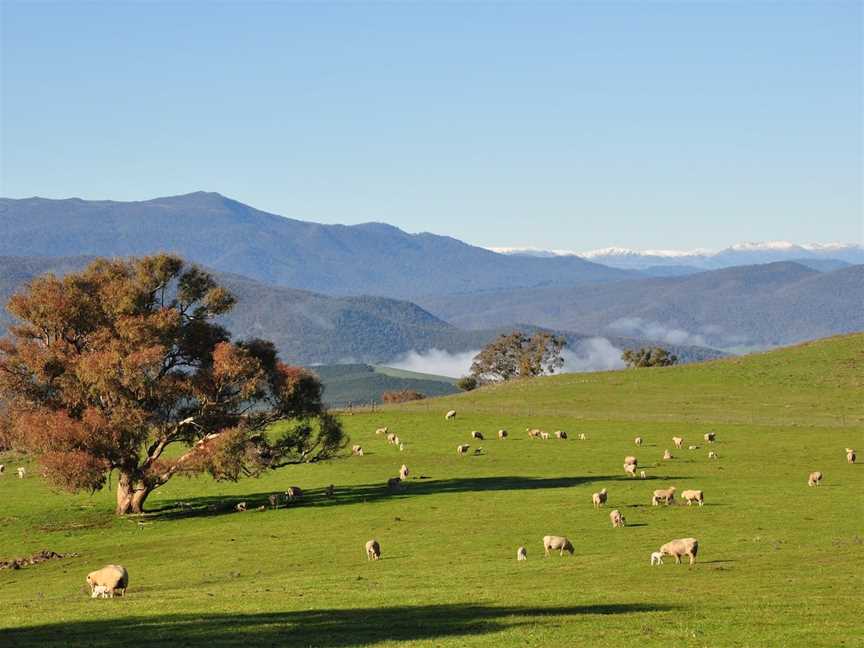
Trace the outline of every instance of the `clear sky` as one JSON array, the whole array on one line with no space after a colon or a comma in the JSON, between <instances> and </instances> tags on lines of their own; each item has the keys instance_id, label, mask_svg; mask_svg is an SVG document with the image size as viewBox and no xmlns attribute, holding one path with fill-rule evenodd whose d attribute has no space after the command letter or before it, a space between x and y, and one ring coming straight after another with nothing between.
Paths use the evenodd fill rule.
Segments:
<instances>
[{"instance_id":1,"label":"clear sky","mask_svg":"<svg viewBox=\"0 0 864 648\"><path fill-rule=\"evenodd\" d=\"M617 245L645 248L719 247L742 240L863 241L862 2L851 2L404 3L12 2L2 0L2 105L0 140L0 195L133 200L205 190L219 192L262 209L300 219L334 223L388 222L408 230L448 234L476 244L584 249Z\"/></svg>"}]
</instances>

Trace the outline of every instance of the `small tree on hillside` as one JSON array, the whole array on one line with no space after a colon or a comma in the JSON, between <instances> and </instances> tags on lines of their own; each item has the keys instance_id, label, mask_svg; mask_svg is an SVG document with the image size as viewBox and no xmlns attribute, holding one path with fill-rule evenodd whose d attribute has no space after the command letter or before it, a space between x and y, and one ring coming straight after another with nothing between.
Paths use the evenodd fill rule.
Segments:
<instances>
[{"instance_id":1,"label":"small tree on hillside","mask_svg":"<svg viewBox=\"0 0 864 648\"><path fill-rule=\"evenodd\" d=\"M458 379L456 383L456 387L463 391L471 391L475 389L479 386L477 378L475 376L467 375L469 376L464 376Z\"/></svg>"},{"instance_id":2,"label":"small tree on hillside","mask_svg":"<svg viewBox=\"0 0 864 648\"><path fill-rule=\"evenodd\" d=\"M524 378L553 373L562 367L564 363L561 353L566 343L564 338L547 333L539 332L530 337L517 331L510 334L502 335L481 350L472 363L471 374L479 383L505 381L517 378Z\"/></svg>"},{"instance_id":3,"label":"small tree on hillside","mask_svg":"<svg viewBox=\"0 0 864 648\"><path fill-rule=\"evenodd\" d=\"M655 347L651 348L645 347L637 350L625 350L621 356L623 360L628 368L661 367L674 365L678 362L678 358L665 349L660 347Z\"/></svg>"},{"instance_id":4,"label":"small tree on hillside","mask_svg":"<svg viewBox=\"0 0 864 648\"><path fill-rule=\"evenodd\" d=\"M231 309L235 299L206 273L173 256L161 255L130 261L97 260L81 272L58 278L50 274L36 279L9 300L8 309L20 321L0 343L0 398L6 402L15 444L36 455L49 482L71 491L101 489L112 470L118 470L116 513L140 513L149 494L178 474L207 472L217 479L233 479L286 465L331 457L344 443L341 425L323 409L319 379L304 369L281 364L271 343L259 340L232 343L226 330L212 320ZM270 439L265 429L279 419L295 420L278 438Z\"/></svg>"}]
</instances>

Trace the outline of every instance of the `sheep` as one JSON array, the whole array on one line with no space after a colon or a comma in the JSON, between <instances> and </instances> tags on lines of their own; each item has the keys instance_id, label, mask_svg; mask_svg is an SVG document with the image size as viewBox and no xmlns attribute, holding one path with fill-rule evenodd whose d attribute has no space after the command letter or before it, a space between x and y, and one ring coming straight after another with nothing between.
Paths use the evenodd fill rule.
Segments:
<instances>
[{"instance_id":1,"label":"sheep","mask_svg":"<svg viewBox=\"0 0 864 648\"><path fill-rule=\"evenodd\" d=\"M713 432L709 432L704 434L704 440L709 443L714 443L714 442L716 438L716 434Z\"/></svg>"},{"instance_id":2,"label":"sheep","mask_svg":"<svg viewBox=\"0 0 864 648\"><path fill-rule=\"evenodd\" d=\"M639 466L638 465L638 461L636 457L634 456L626 456L624 460L624 465L630 464L634 466L634 468Z\"/></svg>"},{"instance_id":3,"label":"sheep","mask_svg":"<svg viewBox=\"0 0 864 648\"><path fill-rule=\"evenodd\" d=\"M26 469L23 467L18 467L17 470L17 475L19 479L23 479L24 478L26 473Z\"/></svg>"},{"instance_id":4,"label":"sheep","mask_svg":"<svg viewBox=\"0 0 864 648\"><path fill-rule=\"evenodd\" d=\"M856 455L855 450L850 448L846 448L846 459L849 464L854 464L856 461Z\"/></svg>"},{"instance_id":5,"label":"sheep","mask_svg":"<svg viewBox=\"0 0 864 648\"><path fill-rule=\"evenodd\" d=\"M508 435L507 431L503 429L502 429L498 431L497 436L498 434L498 439L501 440L506 439Z\"/></svg>"},{"instance_id":6,"label":"sheep","mask_svg":"<svg viewBox=\"0 0 864 648\"><path fill-rule=\"evenodd\" d=\"M355 456L363 456L363 450L362 446L356 444L352 446L352 454Z\"/></svg>"},{"instance_id":7,"label":"sheep","mask_svg":"<svg viewBox=\"0 0 864 648\"><path fill-rule=\"evenodd\" d=\"M632 477L635 477L636 465L632 464L625 463L623 466L625 473L626 474Z\"/></svg>"},{"instance_id":8,"label":"sheep","mask_svg":"<svg viewBox=\"0 0 864 648\"><path fill-rule=\"evenodd\" d=\"M517 561L526 561L527 559L527 551L525 547L524 546L520 546L517 550Z\"/></svg>"},{"instance_id":9,"label":"sheep","mask_svg":"<svg viewBox=\"0 0 864 648\"><path fill-rule=\"evenodd\" d=\"M325 488L325 496L327 497L331 497L334 495L335 491L335 487L332 483Z\"/></svg>"},{"instance_id":10,"label":"sheep","mask_svg":"<svg viewBox=\"0 0 864 648\"><path fill-rule=\"evenodd\" d=\"M564 431L559 430L555 432L555 437L560 440L566 440L568 437L567 433Z\"/></svg>"},{"instance_id":11,"label":"sheep","mask_svg":"<svg viewBox=\"0 0 864 648\"><path fill-rule=\"evenodd\" d=\"M681 556L688 556L690 565L694 565L698 551L698 541L694 538L685 538L671 541L661 546L659 550L659 554L674 556L677 564L681 564Z\"/></svg>"},{"instance_id":12,"label":"sheep","mask_svg":"<svg viewBox=\"0 0 864 648\"><path fill-rule=\"evenodd\" d=\"M641 470L640 473L640 478L642 479L646 479L647 477L646 471L645 470Z\"/></svg>"},{"instance_id":13,"label":"sheep","mask_svg":"<svg viewBox=\"0 0 864 648\"><path fill-rule=\"evenodd\" d=\"M256 510L259 512L262 512L266 511L266 506L264 505L258 506Z\"/></svg>"},{"instance_id":14,"label":"sheep","mask_svg":"<svg viewBox=\"0 0 864 648\"><path fill-rule=\"evenodd\" d=\"M400 477L394 477L388 479L387 483L387 487L392 490L396 490L400 487L401 481L402 481Z\"/></svg>"},{"instance_id":15,"label":"sheep","mask_svg":"<svg viewBox=\"0 0 864 648\"><path fill-rule=\"evenodd\" d=\"M607 500L607 489L603 488L598 492L592 493L592 502L595 509L605 504Z\"/></svg>"},{"instance_id":16,"label":"sheep","mask_svg":"<svg viewBox=\"0 0 864 648\"><path fill-rule=\"evenodd\" d=\"M651 565L663 565L663 561L662 559L663 555L660 551L651 553Z\"/></svg>"},{"instance_id":17,"label":"sheep","mask_svg":"<svg viewBox=\"0 0 864 648\"><path fill-rule=\"evenodd\" d=\"M643 442L643 438L638 436L636 438L635 436L634 442L636 446L641 446Z\"/></svg>"},{"instance_id":18,"label":"sheep","mask_svg":"<svg viewBox=\"0 0 864 648\"><path fill-rule=\"evenodd\" d=\"M243 502L238 502L235 506L235 511L240 512L245 512L247 509L247 504L244 500Z\"/></svg>"},{"instance_id":19,"label":"sheep","mask_svg":"<svg viewBox=\"0 0 864 648\"><path fill-rule=\"evenodd\" d=\"M379 560L381 557L381 548L379 542L374 539L370 539L365 545L365 549L367 557L367 560Z\"/></svg>"},{"instance_id":20,"label":"sheep","mask_svg":"<svg viewBox=\"0 0 864 648\"><path fill-rule=\"evenodd\" d=\"M92 596L96 587L101 587L108 592L108 596L112 598L119 590L120 596L124 596L128 586L129 578L128 571L121 565L110 564L98 570L89 573L86 577L86 582L89 587Z\"/></svg>"},{"instance_id":21,"label":"sheep","mask_svg":"<svg viewBox=\"0 0 864 648\"><path fill-rule=\"evenodd\" d=\"M823 477L823 473L819 471L815 471L810 474L808 480L808 485L812 487L813 486L819 486Z\"/></svg>"},{"instance_id":22,"label":"sheep","mask_svg":"<svg viewBox=\"0 0 864 648\"><path fill-rule=\"evenodd\" d=\"M526 431L530 439L531 438L539 438L541 433L541 430L537 429L526 428Z\"/></svg>"},{"instance_id":23,"label":"sheep","mask_svg":"<svg viewBox=\"0 0 864 648\"><path fill-rule=\"evenodd\" d=\"M471 432L471 438L474 439L480 440L484 440L484 435L480 432L475 430Z\"/></svg>"},{"instance_id":24,"label":"sheep","mask_svg":"<svg viewBox=\"0 0 864 648\"><path fill-rule=\"evenodd\" d=\"M457 446L457 454L462 455L466 454L471 445L466 444L462 444Z\"/></svg>"},{"instance_id":25,"label":"sheep","mask_svg":"<svg viewBox=\"0 0 864 648\"><path fill-rule=\"evenodd\" d=\"M392 445L395 441L396 437L395 433L387 433L386 437L386 441Z\"/></svg>"},{"instance_id":26,"label":"sheep","mask_svg":"<svg viewBox=\"0 0 864 648\"><path fill-rule=\"evenodd\" d=\"M451 420L456 418L456 411L454 410L449 410L445 415L445 420Z\"/></svg>"},{"instance_id":27,"label":"sheep","mask_svg":"<svg viewBox=\"0 0 864 648\"><path fill-rule=\"evenodd\" d=\"M667 489L659 489L654 491L652 497L652 506L657 506L662 501L667 505L674 504L674 496L676 489L674 486Z\"/></svg>"},{"instance_id":28,"label":"sheep","mask_svg":"<svg viewBox=\"0 0 864 648\"><path fill-rule=\"evenodd\" d=\"M610 520L612 524L613 528L622 528L625 526L626 522L625 518L621 514L619 510L616 509L610 512Z\"/></svg>"},{"instance_id":29,"label":"sheep","mask_svg":"<svg viewBox=\"0 0 864 648\"><path fill-rule=\"evenodd\" d=\"M409 472L407 465L403 464L400 469L399 471L399 475L400 479L404 480L408 478Z\"/></svg>"},{"instance_id":30,"label":"sheep","mask_svg":"<svg viewBox=\"0 0 864 648\"><path fill-rule=\"evenodd\" d=\"M91 598L108 598L111 593L108 587L103 585L97 585L92 588Z\"/></svg>"},{"instance_id":31,"label":"sheep","mask_svg":"<svg viewBox=\"0 0 864 648\"><path fill-rule=\"evenodd\" d=\"M544 553L545 557L549 557L550 553L550 550L559 550L559 555L563 556L564 551L567 551L570 555L574 555L574 548L571 542L566 537L558 536L552 536L548 535L543 537Z\"/></svg>"},{"instance_id":32,"label":"sheep","mask_svg":"<svg viewBox=\"0 0 864 648\"><path fill-rule=\"evenodd\" d=\"M0 464L0 474L3 474L5 471L5 464Z\"/></svg>"},{"instance_id":33,"label":"sheep","mask_svg":"<svg viewBox=\"0 0 864 648\"><path fill-rule=\"evenodd\" d=\"M718 458L716 453L713 451L709 451L708 456L709 459L716 459Z\"/></svg>"},{"instance_id":34,"label":"sheep","mask_svg":"<svg viewBox=\"0 0 864 648\"><path fill-rule=\"evenodd\" d=\"M386 435L388 433L389 429L388 427L382 427L375 430L375 434L378 435L384 434Z\"/></svg>"},{"instance_id":35,"label":"sheep","mask_svg":"<svg viewBox=\"0 0 864 648\"><path fill-rule=\"evenodd\" d=\"M582 441L587 440L587 437L585 433L580 433L578 438Z\"/></svg>"},{"instance_id":36,"label":"sheep","mask_svg":"<svg viewBox=\"0 0 864 648\"><path fill-rule=\"evenodd\" d=\"M541 439L546 440L548 440L550 437L549 433L545 431L541 431L540 434Z\"/></svg>"},{"instance_id":37,"label":"sheep","mask_svg":"<svg viewBox=\"0 0 864 648\"><path fill-rule=\"evenodd\" d=\"M303 498L303 492L301 488L296 486L292 486L286 490L285 494L288 498L289 502L293 502L297 499Z\"/></svg>"},{"instance_id":38,"label":"sheep","mask_svg":"<svg viewBox=\"0 0 864 648\"><path fill-rule=\"evenodd\" d=\"M673 455L671 453L668 449L666 449L663 456L663 460L669 460L673 459Z\"/></svg>"},{"instance_id":39,"label":"sheep","mask_svg":"<svg viewBox=\"0 0 864 648\"><path fill-rule=\"evenodd\" d=\"M704 505L704 496L702 490L686 490L681 493L681 497L686 501L688 506L692 505L693 502L697 502L700 507Z\"/></svg>"},{"instance_id":40,"label":"sheep","mask_svg":"<svg viewBox=\"0 0 864 648\"><path fill-rule=\"evenodd\" d=\"M400 452L404 451L405 447L404 443L402 442L400 442L399 446L399 450Z\"/></svg>"},{"instance_id":41,"label":"sheep","mask_svg":"<svg viewBox=\"0 0 864 648\"><path fill-rule=\"evenodd\" d=\"M399 435L395 436L394 435L393 444L394 445L398 446L397 447L402 445L402 442L398 436Z\"/></svg>"},{"instance_id":42,"label":"sheep","mask_svg":"<svg viewBox=\"0 0 864 648\"><path fill-rule=\"evenodd\" d=\"M673 442L676 448L681 448L683 444L684 439L681 437L672 437Z\"/></svg>"}]
</instances>

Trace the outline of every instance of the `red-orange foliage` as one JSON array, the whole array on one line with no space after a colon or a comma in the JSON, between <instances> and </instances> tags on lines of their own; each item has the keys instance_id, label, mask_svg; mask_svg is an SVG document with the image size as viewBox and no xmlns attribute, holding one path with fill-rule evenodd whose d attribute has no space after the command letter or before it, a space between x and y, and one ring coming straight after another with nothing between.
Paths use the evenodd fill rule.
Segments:
<instances>
[{"instance_id":1,"label":"red-orange foliage","mask_svg":"<svg viewBox=\"0 0 864 648\"><path fill-rule=\"evenodd\" d=\"M44 474L53 484L71 490L95 490L103 486L111 470L118 470L117 513L140 512L148 494L177 474L207 471L217 478L231 479L292 463L330 457L343 443L341 428L323 409L319 379L305 369L281 364L271 343L260 340L232 343L227 332L212 320L232 307L235 300L206 273L174 256L161 255L129 261L97 260L82 272L59 278L49 274L34 280L26 289L10 298L8 309L20 321L0 343L0 396L7 404L5 436L39 457ZM262 433L267 426L281 418L297 418L300 424L273 442ZM162 455L171 444L184 444L188 450L168 460Z\"/></svg>"},{"instance_id":2,"label":"red-orange foliage","mask_svg":"<svg viewBox=\"0 0 864 648\"><path fill-rule=\"evenodd\" d=\"M423 393L409 389L402 389L404 390L389 391L383 392L381 398L384 403L400 403L425 399L426 397Z\"/></svg>"}]
</instances>

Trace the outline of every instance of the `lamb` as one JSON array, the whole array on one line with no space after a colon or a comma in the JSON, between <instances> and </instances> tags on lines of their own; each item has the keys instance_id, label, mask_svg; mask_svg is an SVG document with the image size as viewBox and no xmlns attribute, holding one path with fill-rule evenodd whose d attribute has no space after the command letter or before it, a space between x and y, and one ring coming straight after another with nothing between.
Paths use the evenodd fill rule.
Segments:
<instances>
[{"instance_id":1,"label":"lamb","mask_svg":"<svg viewBox=\"0 0 864 648\"><path fill-rule=\"evenodd\" d=\"M404 443L400 442L399 446L399 450L400 452L404 451L405 447Z\"/></svg>"},{"instance_id":2,"label":"lamb","mask_svg":"<svg viewBox=\"0 0 864 648\"><path fill-rule=\"evenodd\" d=\"M395 433L387 433L386 438L387 442L391 444L395 443L396 436Z\"/></svg>"},{"instance_id":3,"label":"lamb","mask_svg":"<svg viewBox=\"0 0 864 648\"><path fill-rule=\"evenodd\" d=\"M683 444L684 439L681 437L672 437L673 443L674 443L676 448L681 448Z\"/></svg>"},{"instance_id":4,"label":"lamb","mask_svg":"<svg viewBox=\"0 0 864 648\"><path fill-rule=\"evenodd\" d=\"M853 464L856 462L856 455L855 450L850 448L846 448L846 458L848 463Z\"/></svg>"},{"instance_id":5,"label":"lamb","mask_svg":"<svg viewBox=\"0 0 864 648\"><path fill-rule=\"evenodd\" d=\"M240 502L235 505L235 511L240 512L245 512L247 509L247 504L245 501L241 502Z\"/></svg>"},{"instance_id":6,"label":"lamb","mask_svg":"<svg viewBox=\"0 0 864 648\"><path fill-rule=\"evenodd\" d=\"M685 538L671 541L661 546L659 550L660 556L667 555L674 556L677 564L681 564L681 556L689 556L689 565L694 565L698 551L698 541L694 538Z\"/></svg>"},{"instance_id":7,"label":"lamb","mask_svg":"<svg viewBox=\"0 0 864 648\"><path fill-rule=\"evenodd\" d=\"M689 447L688 445L688 450L692 451L698 449L698 446L694 445L690 445Z\"/></svg>"},{"instance_id":8,"label":"lamb","mask_svg":"<svg viewBox=\"0 0 864 648\"><path fill-rule=\"evenodd\" d=\"M669 460L673 459L673 455L671 453L667 448L664 452L663 459L665 460Z\"/></svg>"},{"instance_id":9,"label":"lamb","mask_svg":"<svg viewBox=\"0 0 864 648\"><path fill-rule=\"evenodd\" d=\"M394 477L388 479L387 483L387 487L392 490L396 490L400 487L401 481L402 481L400 477Z\"/></svg>"},{"instance_id":10,"label":"lamb","mask_svg":"<svg viewBox=\"0 0 864 648\"><path fill-rule=\"evenodd\" d=\"M352 454L355 456L363 456L363 450L362 446L358 445L353 445L352 448Z\"/></svg>"},{"instance_id":11,"label":"lamb","mask_svg":"<svg viewBox=\"0 0 864 648\"><path fill-rule=\"evenodd\" d=\"M663 565L663 559L662 561L663 554L658 551L656 552L652 552L651 557L651 565Z\"/></svg>"},{"instance_id":12,"label":"lamb","mask_svg":"<svg viewBox=\"0 0 864 648\"><path fill-rule=\"evenodd\" d=\"M504 439L507 438L508 434L506 430L502 429L500 430L497 433L499 441Z\"/></svg>"},{"instance_id":13,"label":"lamb","mask_svg":"<svg viewBox=\"0 0 864 648\"><path fill-rule=\"evenodd\" d=\"M484 437L481 432L475 430L471 432L471 435L472 439L483 440L484 440Z\"/></svg>"},{"instance_id":14,"label":"lamb","mask_svg":"<svg viewBox=\"0 0 864 648\"><path fill-rule=\"evenodd\" d=\"M86 582L90 589L92 597L96 587L101 587L100 592L104 591L108 591L108 596L112 598L119 591L120 596L125 596L129 580L128 571L121 565L109 564L102 568L88 574L86 578Z\"/></svg>"},{"instance_id":15,"label":"lamb","mask_svg":"<svg viewBox=\"0 0 864 648\"><path fill-rule=\"evenodd\" d=\"M595 509L605 504L607 500L607 489L603 488L598 492L592 493L592 502Z\"/></svg>"},{"instance_id":16,"label":"lamb","mask_svg":"<svg viewBox=\"0 0 864 648\"><path fill-rule=\"evenodd\" d=\"M541 433L541 430L537 429L526 428L526 431L530 439L531 438L539 438Z\"/></svg>"},{"instance_id":17,"label":"lamb","mask_svg":"<svg viewBox=\"0 0 864 648\"><path fill-rule=\"evenodd\" d=\"M375 434L378 435L383 434L387 434L389 430L388 427L384 427L376 429Z\"/></svg>"},{"instance_id":18,"label":"lamb","mask_svg":"<svg viewBox=\"0 0 864 648\"><path fill-rule=\"evenodd\" d=\"M626 522L625 518L621 515L620 511L616 509L610 512L610 520L612 524L613 528L623 528Z\"/></svg>"},{"instance_id":19,"label":"lamb","mask_svg":"<svg viewBox=\"0 0 864 648\"><path fill-rule=\"evenodd\" d=\"M823 473L819 471L815 471L810 474L808 480L808 486L819 486L823 477Z\"/></svg>"},{"instance_id":20,"label":"lamb","mask_svg":"<svg viewBox=\"0 0 864 648\"><path fill-rule=\"evenodd\" d=\"M408 478L409 472L407 465L403 464L400 469L399 474L400 479L404 480Z\"/></svg>"},{"instance_id":21,"label":"lamb","mask_svg":"<svg viewBox=\"0 0 864 648\"><path fill-rule=\"evenodd\" d=\"M24 478L26 473L26 469L23 467L18 467L17 470L17 475L19 479L23 479Z\"/></svg>"},{"instance_id":22,"label":"lamb","mask_svg":"<svg viewBox=\"0 0 864 648\"><path fill-rule=\"evenodd\" d=\"M517 561L526 561L527 559L527 551L525 547L524 546L520 546L517 550Z\"/></svg>"},{"instance_id":23,"label":"lamb","mask_svg":"<svg viewBox=\"0 0 864 648\"><path fill-rule=\"evenodd\" d=\"M365 545L365 549L367 557L367 560L379 560L381 556L381 550L380 545L377 540L371 538Z\"/></svg>"},{"instance_id":24,"label":"lamb","mask_svg":"<svg viewBox=\"0 0 864 648\"><path fill-rule=\"evenodd\" d=\"M567 433L564 431L559 430L555 432L555 437L560 440L566 440L568 437Z\"/></svg>"},{"instance_id":25,"label":"lamb","mask_svg":"<svg viewBox=\"0 0 864 648\"><path fill-rule=\"evenodd\" d=\"M714 442L716 438L716 434L713 432L709 432L704 435L704 440L709 443L714 443Z\"/></svg>"},{"instance_id":26,"label":"lamb","mask_svg":"<svg viewBox=\"0 0 864 648\"><path fill-rule=\"evenodd\" d=\"M445 415L445 420L451 420L456 418L456 411L454 410L449 410Z\"/></svg>"},{"instance_id":27,"label":"lamb","mask_svg":"<svg viewBox=\"0 0 864 648\"><path fill-rule=\"evenodd\" d=\"M564 551L567 551L570 555L574 555L574 548L571 542L566 537L558 536L552 536L548 535L543 537L544 553L546 558L550 556L550 550L559 550L559 555L563 556Z\"/></svg>"},{"instance_id":28,"label":"lamb","mask_svg":"<svg viewBox=\"0 0 864 648\"><path fill-rule=\"evenodd\" d=\"M463 455L467 453L467 452L470 447L470 445L466 444L462 444L457 446L457 452L459 455Z\"/></svg>"},{"instance_id":29,"label":"lamb","mask_svg":"<svg viewBox=\"0 0 864 648\"><path fill-rule=\"evenodd\" d=\"M659 489L654 491L652 497L652 506L657 506L662 501L667 505L674 504L674 494L676 490L674 486L667 489Z\"/></svg>"},{"instance_id":30,"label":"lamb","mask_svg":"<svg viewBox=\"0 0 864 648\"><path fill-rule=\"evenodd\" d=\"M681 493L681 497L687 502L688 506L692 505L693 502L697 502L700 507L704 505L704 496L702 490L686 490Z\"/></svg>"},{"instance_id":31,"label":"lamb","mask_svg":"<svg viewBox=\"0 0 864 648\"><path fill-rule=\"evenodd\" d=\"M634 466L634 468L639 466L638 465L638 461L636 457L634 456L626 456L624 460L624 465L630 464Z\"/></svg>"},{"instance_id":32,"label":"lamb","mask_svg":"<svg viewBox=\"0 0 864 648\"><path fill-rule=\"evenodd\" d=\"M587 439L587 436L584 434L586 433L580 433L578 438L583 441Z\"/></svg>"},{"instance_id":33,"label":"lamb","mask_svg":"<svg viewBox=\"0 0 864 648\"><path fill-rule=\"evenodd\" d=\"M709 451L708 456L709 459L716 459L718 458L716 453L713 451Z\"/></svg>"},{"instance_id":34,"label":"lamb","mask_svg":"<svg viewBox=\"0 0 864 648\"><path fill-rule=\"evenodd\" d=\"M103 585L97 585L92 588L91 598L108 598L111 593L108 587Z\"/></svg>"},{"instance_id":35,"label":"lamb","mask_svg":"<svg viewBox=\"0 0 864 648\"><path fill-rule=\"evenodd\" d=\"M640 471L640 478L642 479L646 479L647 477L646 472L647 471L644 470Z\"/></svg>"},{"instance_id":36,"label":"lamb","mask_svg":"<svg viewBox=\"0 0 864 648\"><path fill-rule=\"evenodd\" d=\"M636 465L632 464L628 464L626 462L623 466L625 473L626 474L632 477L635 477Z\"/></svg>"},{"instance_id":37,"label":"lamb","mask_svg":"<svg viewBox=\"0 0 864 648\"><path fill-rule=\"evenodd\" d=\"M549 433L545 431L541 431L540 434L541 439L546 440L548 440L550 437Z\"/></svg>"},{"instance_id":38,"label":"lamb","mask_svg":"<svg viewBox=\"0 0 864 648\"><path fill-rule=\"evenodd\" d=\"M643 442L643 441L642 437L638 437L638 435L634 440L635 445L637 446L641 446Z\"/></svg>"}]
</instances>

